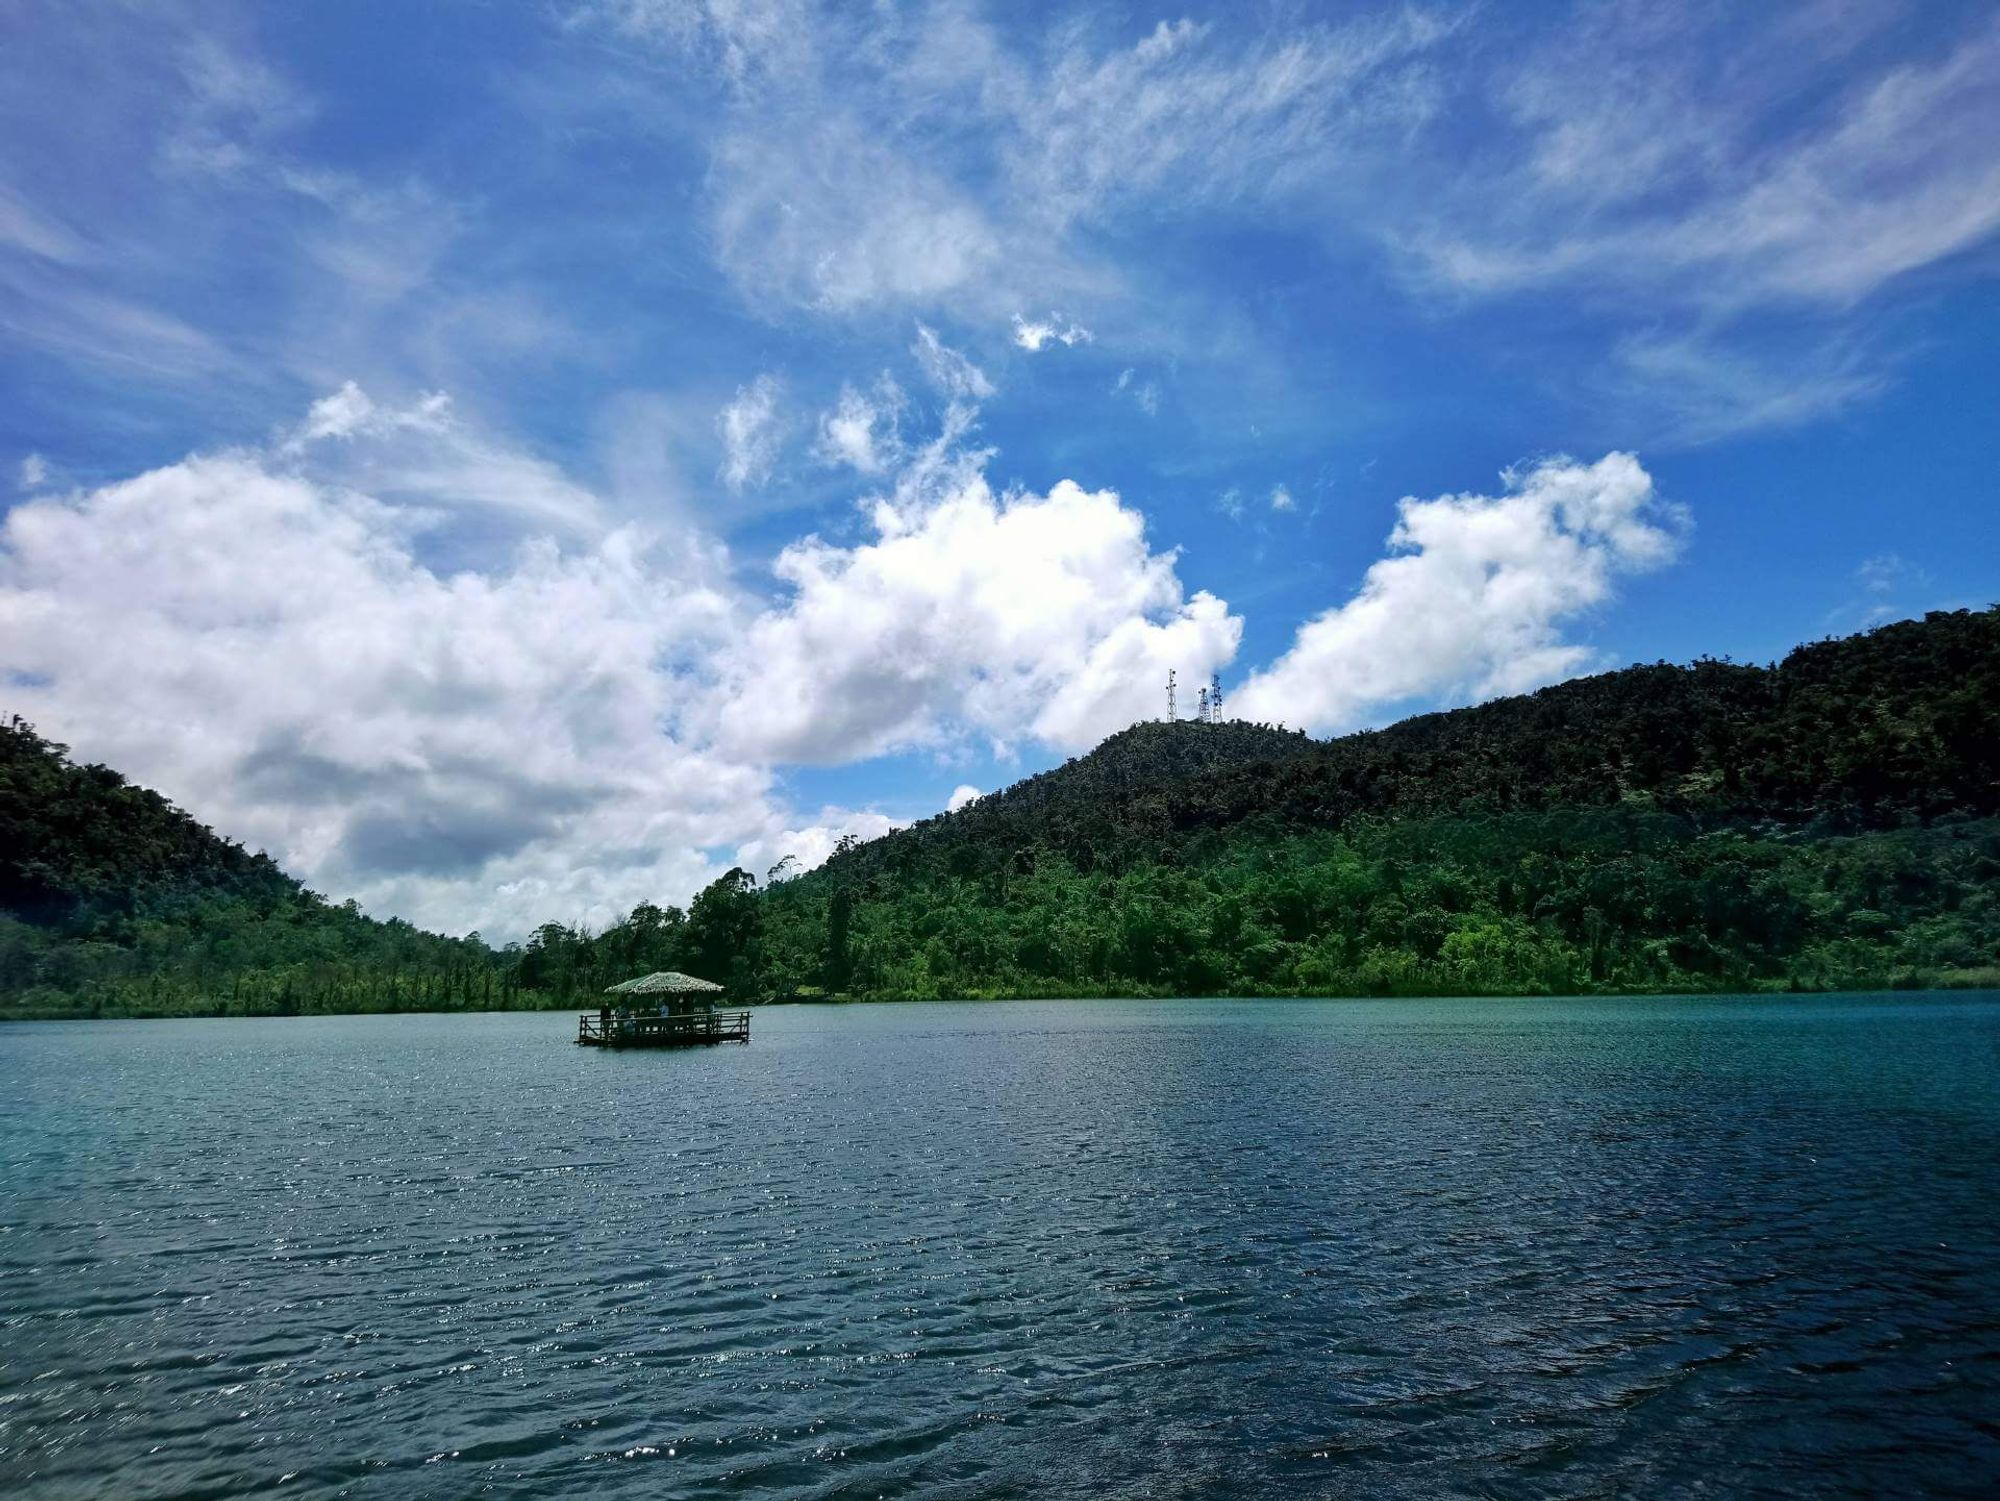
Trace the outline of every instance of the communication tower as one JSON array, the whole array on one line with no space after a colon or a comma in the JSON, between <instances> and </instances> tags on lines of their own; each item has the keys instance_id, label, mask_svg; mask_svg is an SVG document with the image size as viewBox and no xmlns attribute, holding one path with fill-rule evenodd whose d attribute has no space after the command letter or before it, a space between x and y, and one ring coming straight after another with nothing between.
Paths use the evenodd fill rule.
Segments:
<instances>
[{"instance_id":1,"label":"communication tower","mask_svg":"<svg viewBox=\"0 0 2000 1501\"><path fill-rule=\"evenodd\" d=\"M1211 722L1222 723L1223 694L1218 673L1212 675L1208 696L1209 713Z\"/></svg>"},{"instance_id":2,"label":"communication tower","mask_svg":"<svg viewBox=\"0 0 2000 1501\"><path fill-rule=\"evenodd\" d=\"M1176 691L1176 672L1171 668L1168 674L1166 689L1167 697L1167 719L1170 723L1177 718Z\"/></svg>"},{"instance_id":3,"label":"communication tower","mask_svg":"<svg viewBox=\"0 0 2000 1501\"><path fill-rule=\"evenodd\" d=\"M1207 723L1210 717L1209 702L1209 690L1206 686L1199 690L1198 711L1197 717L1199 722Z\"/></svg>"}]
</instances>

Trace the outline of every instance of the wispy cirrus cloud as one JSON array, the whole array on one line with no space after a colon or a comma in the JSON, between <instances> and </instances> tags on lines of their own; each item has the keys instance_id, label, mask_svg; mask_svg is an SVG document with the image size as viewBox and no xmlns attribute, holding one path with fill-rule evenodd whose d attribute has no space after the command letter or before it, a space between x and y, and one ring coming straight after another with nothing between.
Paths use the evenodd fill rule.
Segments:
<instances>
[{"instance_id":1,"label":"wispy cirrus cloud","mask_svg":"<svg viewBox=\"0 0 2000 1501\"><path fill-rule=\"evenodd\" d=\"M1021 302L1060 294L1086 310L1157 295L1161 272L1104 255L1105 235L1163 231L1195 240L1233 225L1274 226L1372 250L1404 295L1445 308L1567 290L1566 322L1595 324L1597 353L1550 376L1583 406L1614 387L1647 432L1680 442L1804 420L1869 396L1895 366L1889 357L1825 378L1802 351L1814 341L1854 344L1851 311L1910 276L1990 246L2000 222L2000 152L1995 133L1962 127L2000 112L2000 25L1968 20L1913 48L1888 3L1675 16L1672 25L1633 0L1579 7L1557 24L1466 6L1364 8L1333 22L1240 27L1195 18L1164 21L1135 36L1084 20L1012 27L974 5L919 5L874 13L802 3L738 8L663 2L585 5L576 21L670 55L722 59L728 81L708 200L723 268L764 305L844 316L889 309L1009 318L1021 348L1038 351L1082 324L1026 317ZM1756 366L1812 389L1801 401L1752 401L1732 423L1690 418L1673 372L1694 360L1688 342L1660 338L1658 323L1696 313L1717 396ZM1186 318L1128 322L1126 338L1176 339ZM1797 324L1775 349L1738 321L1751 315Z\"/></svg>"},{"instance_id":2,"label":"wispy cirrus cloud","mask_svg":"<svg viewBox=\"0 0 2000 1501\"><path fill-rule=\"evenodd\" d=\"M1108 272L1069 234L1167 194L1181 212L1203 203L1263 201L1313 182L1326 156L1351 134L1405 131L1431 108L1423 54L1450 26L1435 14L1413 9L1354 22L1248 35L1187 21L1165 22L1135 41L1107 40L1082 24L1056 29L1038 55L971 6L941 5L871 13L807 4L736 7L632 1L577 6L571 23L686 57L723 60L725 122L714 150L710 208L722 263L750 295L834 313L882 306L936 308L949 296L981 303L1064 288L1104 290Z\"/></svg>"},{"instance_id":3,"label":"wispy cirrus cloud","mask_svg":"<svg viewBox=\"0 0 2000 1501\"><path fill-rule=\"evenodd\" d=\"M1612 5L1532 52L1498 89L1498 103L1515 127L1491 168L1442 191L1437 212L1450 217L1403 240L1427 274L1463 291L1490 293L1583 280L1649 288L1686 303L1727 309L1777 300L1839 307L1867 297L1901 275L1938 263L1990 238L2000 226L2000 146L1993 131L1966 130L1965 122L2000 117L2000 22L1971 28L1938 53L1851 73L1833 90L1821 83L1829 50L1844 59L1873 35L1858 25L1814 46L1800 44L1795 15L1774 11L1746 37L1647 22L1632 5Z\"/></svg>"},{"instance_id":4,"label":"wispy cirrus cloud","mask_svg":"<svg viewBox=\"0 0 2000 1501\"><path fill-rule=\"evenodd\" d=\"M820 416L814 453L824 464L848 466L862 475L879 475L902 458L904 447L899 426L908 401L901 387L886 371L866 390L844 383L835 407Z\"/></svg>"}]
</instances>

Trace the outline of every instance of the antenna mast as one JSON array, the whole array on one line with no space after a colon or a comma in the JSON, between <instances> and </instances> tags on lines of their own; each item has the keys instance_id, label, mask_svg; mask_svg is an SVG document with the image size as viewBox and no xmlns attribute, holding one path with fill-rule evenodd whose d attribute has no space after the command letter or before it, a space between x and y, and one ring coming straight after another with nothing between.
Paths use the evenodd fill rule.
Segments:
<instances>
[{"instance_id":1,"label":"antenna mast","mask_svg":"<svg viewBox=\"0 0 2000 1501\"><path fill-rule=\"evenodd\" d=\"M1211 722L1222 723L1222 713L1223 695L1218 673L1212 674L1211 683L1208 693L1208 700Z\"/></svg>"},{"instance_id":2,"label":"antenna mast","mask_svg":"<svg viewBox=\"0 0 2000 1501\"><path fill-rule=\"evenodd\" d=\"M1209 702L1209 691L1207 687L1202 687L1199 692L1198 711L1198 722L1207 723L1210 717Z\"/></svg>"},{"instance_id":3,"label":"antenna mast","mask_svg":"<svg viewBox=\"0 0 2000 1501\"><path fill-rule=\"evenodd\" d=\"M1167 698L1167 719L1170 723L1177 718L1176 693L1176 672L1170 668L1168 675L1166 688Z\"/></svg>"}]
</instances>

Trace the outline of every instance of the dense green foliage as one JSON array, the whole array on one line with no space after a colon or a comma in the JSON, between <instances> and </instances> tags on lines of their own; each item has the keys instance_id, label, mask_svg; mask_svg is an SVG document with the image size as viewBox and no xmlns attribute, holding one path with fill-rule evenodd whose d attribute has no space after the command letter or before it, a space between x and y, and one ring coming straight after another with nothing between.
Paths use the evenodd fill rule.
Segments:
<instances>
[{"instance_id":1,"label":"dense green foliage","mask_svg":"<svg viewBox=\"0 0 2000 1501\"><path fill-rule=\"evenodd\" d=\"M855 889L794 883L768 894L762 947L768 983L825 977L834 904L849 908L846 965L852 994L883 996L1142 994L1427 994L1854 987L2000 982L2000 819L1840 835L1701 828L1694 820L1649 808L1622 808L1357 821L1340 830L1209 841L1180 860L1085 871L1053 852L990 877L883 878Z\"/></svg>"},{"instance_id":2,"label":"dense green foliage","mask_svg":"<svg viewBox=\"0 0 2000 1501\"><path fill-rule=\"evenodd\" d=\"M0 725L0 1015L264 1013L494 1007L518 1003L512 966L476 936L453 940L426 933L401 920L378 921L308 891L267 858L220 838L154 792L131 785L111 769L70 764L64 751L18 720Z\"/></svg>"},{"instance_id":3,"label":"dense green foliage","mask_svg":"<svg viewBox=\"0 0 2000 1501\"><path fill-rule=\"evenodd\" d=\"M1637 667L1321 744L1255 725L1139 724L1087 757L952 814L860 847L767 894L760 957L767 989L813 984L863 995L1552 991L1958 983L1997 977L2000 784L2000 611L1945 613L1795 650L1774 669L1715 662Z\"/></svg>"},{"instance_id":4,"label":"dense green foliage","mask_svg":"<svg viewBox=\"0 0 2000 1501\"><path fill-rule=\"evenodd\" d=\"M76 765L21 723L0 727L0 1014L161 1014L572 1005L630 974L670 967L722 980L737 997L1281 993L1354 994L1833 987L2000 983L2000 611L1947 613L1797 650L1773 669L1713 662L1631 669L1323 743L1255 724L1145 724L1016 787L865 845L847 845L822 869L760 889L749 872L730 871L682 910L648 904L599 934L548 923L518 947L439 937L330 903L112 771Z\"/></svg>"}]
</instances>

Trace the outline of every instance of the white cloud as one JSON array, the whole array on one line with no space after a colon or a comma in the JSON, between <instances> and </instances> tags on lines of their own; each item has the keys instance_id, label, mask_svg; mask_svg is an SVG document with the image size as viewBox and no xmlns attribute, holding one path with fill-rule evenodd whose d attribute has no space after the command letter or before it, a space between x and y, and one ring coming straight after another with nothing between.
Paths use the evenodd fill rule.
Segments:
<instances>
[{"instance_id":1,"label":"white cloud","mask_svg":"<svg viewBox=\"0 0 2000 1501\"><path fill-rule=\"evenodd\" d=\"M710 201L722 267L752 299L847 313L877 305L1012 318L1016 345L1033 353L1080 326L1019 311L1030 296L1153 297L1146 267L1108 263L1099 230L1160 234L1188 217L1237 217L1376 246L1413 288L1451 300L1557 286L1584 294L1572 304L1605 335L1602 359L1570 362L1583 396L1607 383L1666 412L1645 430L1697 440L1824 415L1882 384L1861 368L1829 383L1804 349L1771 364L1779 389L1729 423L1723 399L1692 415L1655 327L1704 312L1715 364L1738 363L1760 335L1734 322L1758 313L1831 320L1911 273L1964 260L2000 234L2000 133L1964 128L2000 106L2000 23L1898 28L1893 4L1714 8L1669 26L1636 0L1588 6L1549 25L1521 24L1506 7L1400 7L1336 24L1163 21L1136 41L1085 20L1022 29L958 5L839 9L625 0L584 7L590 21L716 62L728 79ZM1159 389L1138 387L1142 409L1157 410Z\"/></svg>"},{"instance_id":2,"label":"white cloud","mask_svg":"<svg viewBox=\"0 0 2000 1501\"><path fill-rule=\"evenodd\" d=\"M907 403L900 386L885 372L870 393L844 384L835 408L821 415L814 454L828 465L845 465L864 475L877 475L902 458L904 452L899 427L901 415Z\"/></svg>"},{"instance_id":3,"label":"white cloud","mask_svg":"<svg viewBox=\"0 0 2000 1501\"><path fill-rule=\"evenodd\" d=\"M684 732L682 710L702 681L668 662L699 664L733 630L738 609L704 543L601 525L594 500L549 467L465 428L440 397L398 410L345 387L269 448L195 456L115 485L18 503L0 524L0 667L15 674L11 705L53 735L163 791L230 835L264 848L318 888L436 927L514 937L547 918L602 922L641 899L681 900L715 871L708 853L788 826L765 766L720 757ZM477 566L459 566L463 528L478 517L504 523ZM393 481L366 491L354 482L365 474Z\"/></svg>"},{"instance_id":4,"label":"white cloud","mask_svg":"<svg viewBox=\"0 0 2000 1501\"><path fill-rule=\"evenodd\" d=\"M888 502L876 509L877 540L842 549L811 537L784 550L775 566L793 597L753 622L724 672L730 687L718 718L717 739L739 756L793 762L838 762L906 746L938 743L965 729L1002 744L1033 739L1074 751L1150 712L1156 686L1170 664L1204 673L1230 660L1242 625L1210 594L1184 597L1172 555L1150 550L1142 517L1109 491L1088 492L1065 480L1046 494L996 496L980 473L959 468L944 493L899 509Z\"/></svg>"},{"instance_id":5,"label":"white cloud","mask_svg":"<svg viewBox=\"0 0 2000 1501\"><path fill-rule=\"evenodd\" d=\"M1724 41L1734 54L1719 69L1709 29L1642 25L1630 9L1611 5L1502 74L1501 105L1520 130L1514 170L1474 173L1440 185L1424 174L1413 184L1434 198L1439 222L1403 238L1438 277L1462 289L1485 292L1552 283L1646 283L1657 292L1704 305L1734 307L1769 301L1847 305L1916 268L1932 265L1990 238L2000 226L2000 136L1964 126L2000 110L2000 22L1974 28L1941 56L1896 64L1865 25L1819 45L1803 45L1787 11ZM1849 82L1829 88L1828 62L1845 64Z\"/></svg>"},{"instance_id":6,"label":"white cloud","mask_svg":"<svg viewBox=\"0 0 2000 1501\"><path fill-rule=\"evenodd\" d=\"M735 398L721 409L716 426L723 442L724 454L719 475L734 492L763 484L773 470L784 435L784 426L779 410L782 388L777 377L767 372L737 391Z\"/></svg>"},{"instance_id":7,"label":"white cloud","mask_svg":"<svg viewBox=\"0 0 2000 1501\"><path fill-rule=\"evenodd\" d=\"M1630 454L1612 453L1592 465L1555 457L1514 475L1500 496L1466 494L1400 501L1389 556L1371 566L1355 598L1303 624L1290 650L1237 691L1232 706L1242 717L1280 722L1318 732L1351 729L1391 704L1438 695L1478 698L1523 691L1586 669L1596 660L1590 647L1564 639L1562 627L1572 618L1611 599L1616 576L1661 567L1677 555L1687 525L1684 511L1659 497L1651 477Z\"/></svg>"},{"instance_id":8,"label":"white cloud","mask_svg":"<svg viewBox=\"0 0 2000 1501\"><path fill-rule=\"evenodd\" d=\"M1922 611L1918 600L1931 592L1934 581L1927 569L1895 552L1886 552L1867 558L1854 570L1853 579L1861 590L1827 613L1824 624L1828 629L1843 632L1862 630L1896 619L1910 618Z\"/></svg>"},{"instance_id":9,"label":"white cloud","mask_svg":"<svg viewBox=\"0 0 2000 1501\"><path fill-rule=\"evenodd\" d=\"M885 815L832 808L802 819L776 797L777 761L827 762L971 735L1078 750L1152 710L1164 670L1215 671L1234 655L1242 625L1210 594L1184 595L1172 555L1149 547L1142 517L1111 493L1060 483L1045 496L993 493L981 473L985 453L958 447L974 415L954 401L938 438L911 454L874 510L875 539L843 550L811 537L784 550L776 565L789 597L765 607L734 592L714 543L610 524L595 497L546 464L474 429L439 395L399 408L346 385L263 448L197 455L114 485L18 502L0 522L0 669L15 683L11 705L51 734L161 790L228 834L264 848L318 888L430 926L506 938L548 918L604 922L640 900L683 900L734 851L741 861L816 863L844 832L872 838L892 826Z\"/></svg>"},{"instance_id":10,"label":"white cloud","mask_svg":"<svg viewBox=\"0 0 2000 1501\"><path fill-rule=\"evenodd\" d=\"M20 462L18 469L18 485L22 491L31 491L42 488L49 480L51 471L46 459L38 453L29 453Z\"/></svg>"},{"instance_id":11,"label":"white cloud","mask_svg":"<svg viewBox=\"0 0 2000 1501\"><path fill-rule=\"evenodd\" d=\"M232 49L212 34L195 34L178 49L177 69L182 90L177 119L165 135L160 148L163 162L173 170L226 175L254 165L266 141L311 119L313 104L276 71L248 53Z\"/></svg>"},{"instance_id":12,"label":"white cloud","mask_svg":"<svg viewBox=\"0 0 2000 1501\"><path fill-rule=\"evenodd\" d=\"M1839 338L1813 338L1801 341L1766 341L1766 349L1753 355L1729 341L1691 332L1670 336L1635 336L1620 340L1614 348L1600 403L1617 413L1649 409L1658 414L1663 442L1703 443L1750 431L1795 427L1830 415L1880 393L1889 384L1883 363Z\"/></svg>"},{"instance_id":13,"label":"white cloud","mask_svg":"<svg viewBox=\"0 0 2000 1501\"><path fill-rule=\"evenodd\" d=\"M324 438L349 438L362 430L376 415L375 402L354 382L348 381L338 391L313 403L295 441L300 444Z\"/></svg>"},{"instance_id":14,"label":"white cloud","mask_svg":"<svg viewBox=\"0 0 2000 1501\"><path fill-rule=\"evenodd\" d=\"M1870 593L1881 594L1890 593L1906 585L1926 586L1931 582L1927 572L1896 553L1890 552L1867 558L1856 570L1855 577Z\"/></svg>"},{"instance_id":15,"label":"white cloud","mask_svg":"<svg viewBox=\"0 0 2000 1501\"><path fill-rule=\"evenodd\" d=\"M103 292L98 281L80 279L68 268L0 265L0 307L5 309L7 331L14 340L36 346L71 363L124 378L151 377L164 382L182 382L211 377L230 367L229 356L213 337L176 316L142 302Z\"/></svg>"},{"instance_id":16,"label":"white cloud","mask_svg":"<svg viewBox=\"0 0 2000 1501\"><path fill-rule=\"evenodd\" d=\"M720 143L713 154L715 239L722 268L753 303L789 303L837 314L883 304L925 306L988 274L1000 256L1000 241L984 210L954 184L949 173L895 151L882 134L838 115L802 121L760 116Z\"/></svg>"},{"instance_id":17,"label":"white cloud","mask_svg":"<svg viewBox=\"0 0 2000 1501\"><path fill-rule=\"evenodd\" d=\"M1094 266L1071 232L1164 191L1177 206L1268 200L1311 183L1356 135L1399 137L1431 110L1425 54L1449 28L1413 9L1379 21L1240 33L1185 22L1165 23L1136 43L1109 42L1087 24L1062 24L1035 38L1012 37L974 9L954 4L885 8L670 3L666 0L602 0L572 8L572 21L676 51L727 81L716 97L721 139L711 154L710 209L720 264L751 299L845 313L876 305L965 311L973 300L999 317L1055 287L1083 292L1116 280Z\"/></svg>"},{"instance_id":18,"label":"white cloud","mask_svg":"<svg viewBox=\"0 0 2000 1501\"><path fill-rule=\"evenodd\" d=\"M271 461L309 470L321 481L420 510L435 537L451 537L462 561L472 561L473 552L509 548L518 528L571 540L596 537L606 523L600 500L547 462L498 441L459 418L448 395L428 392L406 407L380 405L354 382L312 404L305 420L274 445Z\"/></svg>"},{"instance_id":19,"label":"white cloud","mask_svg":"<svg viewBox=\"0 0 2000 1501\"><path fill-rule=\"evenodd\" d=\"M956 812L983 796L981 790L969 784L961 784L954 789L947 800L946 811Z\"/></svg>"},{"instance_id":20,"label":"white cloud","mask_svg":"<svg viewBox=\"0 0 2000 1501\"><path fill-rule=\"evenodd\" d=\"M1253 29L1248 35L1190 21L1163 22L1132 46L1095 51L1081 29L1070 32L1047 71L1022 88L1004 153L1016 191L1060 221L1100 217L1115 206L1165 193L1177 204L1273 200L1319 184L1356 142L1376 136L1402 137L1434 112L1437 84L1425 56L1452 29L1448 23L1414 8L1347 24Z\"/></svg>"},{"instance_id":21,"label":"white cloud","mask_svg":"<svg viewBox=\"0 0 2000 1501\"><path fill-rule=\"evenodd\" d=\"M876 811L852 811L828 807L820 810L818 822L801 827L779 829L739 846L734 863L760 876L786 859L792 860L796 875L815 869L830 857L842 838L851 837L864 842L879 838L907 824Z\"/></svg>"},{"instance_id":22,"label":"white cloud","mask_svg":"<svg viewBox=\"0 0 2000 1501\"><path fill-rule=\"evenodd\" d=\"M16 705L46 730L163 792L322 887L445 929L514 933L548 917L604 919L642 897L686 893L710 871L702 851L769 821L767 773L718 759L673 734L685 685L658 666L665 654L690 652L726 625L728 602L636 532L615 531L584 547L528 542L501 568L442 574L419 560L432 518L283 467L264 454L201 455L95 491L17 505L0 529L0 629L6 668L27 676Z\"/></svg>"},{"instance_id":23,"label":"white cloud","mask_svg":"<svg viewBox=\"0 0 2000 1501\"><path fill-rule=\"evenodd\" d=\"M933 329L920 323L912 352L926 376L939 391L955 401L968 402L982 400L994 394L994 388L986 375L963 354L944 345Z\"/></svg>"},{"instance_id":24,"label":"white cloud","mask_svg":"<svg viewBox=\"0 0 2000 1501\"><path fill-rule=\"evenodd\" d=\"M1270 509L1275 512L1290 512L1296 510L1296 501L1286 486L1281 483L1270 492L1269 503Z\"/></svg>"},{"instance_id":25,"label":"white cloud","mask_svg":"<svg viewBox=\"0 0 2000 1501\"><path fill-rule=\"evenodd\" d=\"M1077 323L1065 319L1060 313L1052 312L1043 320L1028 320L1018 313L1013 316L1014 341L1017 346L1032 353L1039 352L1052 341L1068 347L1092 341L1091 331Z\"/></svg>"}]
</instances>

